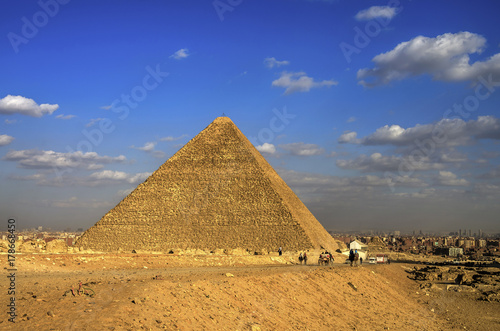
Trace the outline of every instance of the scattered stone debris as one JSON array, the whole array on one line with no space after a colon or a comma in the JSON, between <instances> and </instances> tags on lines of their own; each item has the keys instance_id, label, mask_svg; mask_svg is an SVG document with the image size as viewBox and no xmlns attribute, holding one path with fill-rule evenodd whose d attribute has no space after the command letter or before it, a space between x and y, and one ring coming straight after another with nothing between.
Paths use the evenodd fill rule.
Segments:
<instances>
[{"instance_id":1,"label":"scattered stone debris","mask_svg":"<svg viewBox=\"0 0 500 331\"><path fill-rule=\"evenodd\" d=\"M348 281L348 285L356 291L359 290L357 288L353 283L349 282Z\"/></svg>"},{"instance_id":2,"label":"scattered stone debris","mask_svg":"<svg viewBox=\"0 0 500 331\"><path fill-rule=\"evenodd\" d=\"M421 289L441 291L445 288L447 291L477 293L477 299L479 300L500 302L500 269L495 267L465 267L459 266L455 267L429 266L420 268L416 267L406 271L409 273L408 278L421 282L420 287Z\"/></svg>"}]
</instances>

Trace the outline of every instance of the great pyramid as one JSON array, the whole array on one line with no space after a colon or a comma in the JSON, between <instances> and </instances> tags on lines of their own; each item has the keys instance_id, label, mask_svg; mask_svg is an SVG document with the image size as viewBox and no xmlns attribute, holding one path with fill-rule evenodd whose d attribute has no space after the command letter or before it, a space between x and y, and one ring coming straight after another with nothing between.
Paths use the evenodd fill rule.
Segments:
<instances>
[{"instance_id":1,"label":"great pyramid","mask_svg":"<svg viewBox=\"0 0 500 331\"><path fill-rule=\"evenodd\" d=\"M280 246L285 250L325 249L336 250L337 244L294 193L228 117L218 117L206 128L191 140L148 178L82 235L75 245L80 248L106 252L122 250L168 251L172 249L198 249L205 250L242 248L251 251L276 251Z\"/></svg>"}]
</instances>

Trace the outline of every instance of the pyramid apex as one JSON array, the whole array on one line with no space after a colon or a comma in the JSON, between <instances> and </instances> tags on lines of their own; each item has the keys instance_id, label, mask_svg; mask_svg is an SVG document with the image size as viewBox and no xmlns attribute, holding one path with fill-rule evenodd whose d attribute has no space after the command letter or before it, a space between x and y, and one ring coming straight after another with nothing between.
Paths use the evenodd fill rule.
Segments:
<instances>
[{"instance_id":1,"label":"pyramid apex","mask_svg":"<svg viewBox=\"0 0 500 331\"><path fill-rule=\"evenodd\" d=\"M225 123L230 122L232 123L231 119L229 117L225 116L221 116L214 119L213 123Z\"/></svg>"}]
</instances>

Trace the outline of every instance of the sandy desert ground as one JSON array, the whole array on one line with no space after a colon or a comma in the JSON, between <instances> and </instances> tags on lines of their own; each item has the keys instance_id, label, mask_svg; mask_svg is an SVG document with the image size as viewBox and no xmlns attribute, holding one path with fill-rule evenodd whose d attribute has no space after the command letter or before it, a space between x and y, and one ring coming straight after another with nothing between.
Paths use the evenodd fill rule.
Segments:
<instances>
[{"instance_id":1,"label":"sandy desert ground","mask_svg":"<svg viewBox=\"0 0 500 331\"><path fill-rule=\"evenodd\" d=\"M480 300L480 292L446 290L446 282L432 286L425 280L415 281L415 265L399 263L353 267L339 263L328 266L317 266L311 257L307 266L297 264L294 256L232 256L226 255L182 256L171 254L21 254L16 256L16 324L9 322L7 312L9 279L3 275L1 283L3 315L0 324L1 330L230 330L484 330L500 330L500 303L494 300L488 301ZM71 288L77 288L80 281L95 292L94 296L73 296ZM7 256L2 254L4 271L7 276Z\"/></svg>"}]
</instances>

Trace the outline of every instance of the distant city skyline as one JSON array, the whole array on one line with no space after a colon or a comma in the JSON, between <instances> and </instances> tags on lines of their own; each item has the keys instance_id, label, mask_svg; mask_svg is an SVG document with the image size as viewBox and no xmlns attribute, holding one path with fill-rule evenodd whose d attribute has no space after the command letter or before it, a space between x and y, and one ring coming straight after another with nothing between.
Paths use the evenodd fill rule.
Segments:
<instances>
[{"instance_id":1,"label":"distant city skyline","mask_svg":"<svg viewBox=\"0 0 500 331\"><path fill-rule=\"evenodd\" d=\"M0 81L0 215L15 218L19 227L89 228L186 143L223 113L230 117L327 230L342 231L370 229L437 232L474 228L489 233L500 233L500 27L498 20L499 5L496 1L367 1L303 0L247 1L104 1L20 0L0 4L0 55L2 66Z\"/></svg>"}]
</instances>

